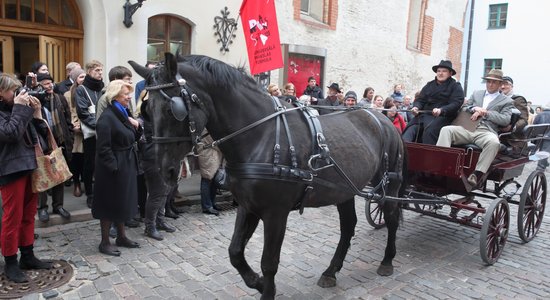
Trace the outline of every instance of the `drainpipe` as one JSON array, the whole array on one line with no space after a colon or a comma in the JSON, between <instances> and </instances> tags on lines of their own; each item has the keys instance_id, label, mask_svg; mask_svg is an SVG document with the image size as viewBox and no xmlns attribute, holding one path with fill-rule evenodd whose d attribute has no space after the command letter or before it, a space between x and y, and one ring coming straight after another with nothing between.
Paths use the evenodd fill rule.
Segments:
<instances>
[{"instance_id":1,"label":"drainpipe","mask_svg":"<svg viewBox=\"0 0 550 300\"><path fill-rule=\"evenodd\" d=\"M465 95L467 95L467 91L469 75L470 56L472 39L472 35L473 27L475 0L471 0L470 15L468 27L468 40L467 47L465 72L464 87L464 91Z\"/></svg>"}]
</instances>

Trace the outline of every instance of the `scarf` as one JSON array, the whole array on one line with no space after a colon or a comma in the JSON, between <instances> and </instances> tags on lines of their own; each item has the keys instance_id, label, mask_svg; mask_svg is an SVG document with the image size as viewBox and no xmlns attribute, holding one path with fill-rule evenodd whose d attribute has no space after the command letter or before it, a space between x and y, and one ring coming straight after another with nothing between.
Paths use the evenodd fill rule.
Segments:
<instances>
[{"instance_id":1,"label":"scarf","mask_svg":"<svg viewBox=\"0 0 550 300\"><path fill-rule=\"evenodd\" d=\"M121 104L118 101L114 100L112 102L113 106L117 108L127 119L129 116L127 109Z\"/></svg>"},{"instance_id":2,"label":"scarf","mask_svg":"<svg viewBox=\"0 0 550 300\"><path fill-rule=\"evenodd\" d=\"M45 104L44 106L46 117L58 145L65 145L65 137L70 133L64 131L63 125L64 117L62 121L61 101L58 100L58 96L55 94L51 94L46 100L49 104L49 108Z\"/></svg>"},{"instance_id":3,"label":"scarf","mask_svg":"<svg viewBox=\"0 0 550 300\"><path fill-rule=\"evenodd\" d=\"M82 85L86 86L87 87L93 91L97 92L101 92L104 86L104 84L102 80L98 80L93 78L89 75L87 74Z\"/></svg>"}]
</instances>

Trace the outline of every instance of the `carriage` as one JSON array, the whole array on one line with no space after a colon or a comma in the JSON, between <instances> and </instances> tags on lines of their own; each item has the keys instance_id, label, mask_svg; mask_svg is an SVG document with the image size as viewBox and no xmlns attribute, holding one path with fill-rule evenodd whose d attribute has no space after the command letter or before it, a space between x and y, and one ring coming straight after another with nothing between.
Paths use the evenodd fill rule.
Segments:
<instances>
[{"instance_id":1,"label":"carriage","mask_svg":"<svg viewBox=\"0 0 550 300\"><path fill-rule=\"evenodd\" d=\"M405 143L409 156L408 165L408 186L404 198L399 200L402 204L402 208L432 217L479 229L480 233L480 254L483 261L489 265L494 264L502 253L510 230L510 203L518 205L517 218L517 228L520 239L526 243L534 239L541 225L545 209L547 193L547 181L543 170L533 170L522 184L518 181L527 163L548 157L546 153L537 152L550 128L548 124L526 126L523 131L524 138L512 140L524 144L521 155L499 154L492 163L485 180L479 187L473 187L465 179L474 171L481 149L473 144L451 147L445 147L416 143ZM366 218L369 224L375 228L384 228L383 214L378 200L369 199L365 207ZM506 150L506 146L502 145L501 149Z\"/></svg>"},{"instance_id":2,"label":"carriage","mask_svg":"<svg viewBox=\"0 0 550 300\"><path fill-rule=\"evenodd\" d=\"M269 97L246 72L206 56L194 55L178 57L166 52L164 63L151 70L129 61L135 71L146 79L149 98L141 107L142 115L152 123L153 131L150 140L155 146L161 176L168 185L176 184L179 173L177 167L183 158L196 144L205 127L215 141L205 147L219 146L225 157L231 190L238 204L234 233L229 246L230 262L238 271L247 286L258 290L264 299L272 299L276 296L275 280L289 213L293 211L331 205L337 206L340 224L340 239L329 265L318 280L319 287L336 286L336 273L341 270L357 224L355 194L367 198L367 218L374 227L387 227L388 232L384 256L377 269L379 276L390 276L394 273L393 260L397 252L395 243L402 207L479 228L485 232L482 236L482 258L492 264L501 253L508 234L510 211L507 205L519 195L522 218L520 232L525 240L533 239L540 226L546 200L546 180L543 172L532 173L521 193L517 193L521 185L514 180L529 160L527 156L515 159L502 157L493 166L488 178L496 184L493 192L485 185L478 191L468 186L465 179L473 170L480 152L470 145L464 149L446 148L416 144L405 144L387 117L376 111L355 107L346 112L317 116L307 106L295 106ZM263 221L264 241L261 263L262 277L249 265L245 256L246 245L258 226ZM535 142L535 152L549 127L532 125L526 132L526 141ZM483 195L494 201L487 210L474 197ZM430 161L412 160L407 164L407 156L429 157ZM447 217L438 213L443 206L452 208ZM451 200L450 193L464 196L462 201ZM360 189L372 182L376 187L365 192ZM432 164L434 154L445 164L439 165ZM409 186L402 183L409 178Z\"/></svg>"}]
</instances>

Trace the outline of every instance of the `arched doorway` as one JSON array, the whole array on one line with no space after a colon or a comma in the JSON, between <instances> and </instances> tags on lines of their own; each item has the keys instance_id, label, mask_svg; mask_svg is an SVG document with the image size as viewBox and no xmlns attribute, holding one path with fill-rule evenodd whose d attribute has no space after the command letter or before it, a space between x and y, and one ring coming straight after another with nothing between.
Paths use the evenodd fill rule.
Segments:
<instances>
[{"instance_id":1,"label":"arched doorway","mask_svg":"<svg viewBox=\"0 0 550 300\"><path fill-rule=\"evenodd\" d=\"M0 0L0 71L8 73L21 74L26 74L34 61L43 61L48 65L51 74L56 82L62 81L66 77L65 66L69 61L76 61L82 63L83 51L83 29L80 12L74 0Z\"/></svg>"}]
</instances>

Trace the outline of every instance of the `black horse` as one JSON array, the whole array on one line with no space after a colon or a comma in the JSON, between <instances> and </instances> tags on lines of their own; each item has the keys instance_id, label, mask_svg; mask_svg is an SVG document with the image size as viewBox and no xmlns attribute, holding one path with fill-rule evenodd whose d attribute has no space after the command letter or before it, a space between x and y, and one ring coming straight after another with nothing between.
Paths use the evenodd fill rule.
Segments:
<instances>
[{"instance_id":1,"label":"black horse","mask_svg":"<svg viewBox=\"0 0 550 300\"><path fill-rule=\"evenodd\" d=\"M274 279L278 267L288 216L292 210L330 205L336 205L339 213L341 234L340 240L330 265L318 281L318 286L327 287L336 285L335 274L341 269L357 222L354 197L358 190L350 188L377 185L389 196L397 196L402 187L401 178L406 172L406 152L401 137L386 117L382 114L361 109L325 115L318 117L327 146L313 163L308 162L323 139L313 139L307 118L313 118L302 112L304 108L294 108L288 103L278 103L285 108L276 109L277 103L261 89L253 79L242 70L205 56L192 55L177 58L167 52L164 63L152 71L133 62L129 62L138 74L146 78L149 100L145 109L154 126L154 140L157 144L161 173L167 182L176 181L178 163L190 149L193 141L206 127L214 140L221 139L219 145L227 161L231 190L239 205L232 239L229 249L230 260L248 286L262 292L262 299L273 299L276 293ZM401 211L395 201L381 201L388 237L385 254L377 273L386 277L393 273L392 261L396 253L395 240ZM249 266L244 255L245 247L261 219L264 225L264 246L261 261L262 277ZM284 127L288 127L294 147L290 146ZM288 123L276 123L283 114ZM281 147L273 147L278 140Z\"/></svg>"}]
</instances>

